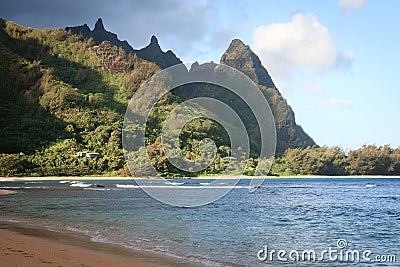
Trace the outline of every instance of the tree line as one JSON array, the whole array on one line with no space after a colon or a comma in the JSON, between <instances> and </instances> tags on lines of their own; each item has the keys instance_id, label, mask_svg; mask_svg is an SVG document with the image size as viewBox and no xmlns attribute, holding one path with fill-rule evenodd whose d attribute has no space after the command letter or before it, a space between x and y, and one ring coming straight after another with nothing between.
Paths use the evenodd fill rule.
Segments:
<instances>
[{"instance_id":1,"label":"tree line","mask_svg":"<svg viewBox=\"0 0 400 267\"><path fill-rule=\"evenodd\" d=\"M272 176L293 175L324 175L328 176L347 175L400 175L400 147L394 149L389 146L365 145L358 149L347 151L339 147L322 147L290 148L280 157L274 159L273 163L268 175ZM25 175L29 176L64 175L99 175L104 174L129 176L130 172L127 167L123 154L117 147L113 147L112 142L106 149L114 152L105 154L100 158L80 158L76 156L77 148L76 140L70 139L36 154L28 155L23 153L13 154L0 154L0 176L18 176ZM230 150L228 146L222 146L218 147L216 156L208 168L200 172L194 173L182 172L170 163L164 153L161 142L157 141L147 146L147 152L153 165L161 175L169 177L205 175L222 175L229 163L227 159ZM236 170L246 175L254 175L259 159L249 158L245 170ZM148 167L141 157L136 157L132 163L138 173L143 174ZM193 154L187 154L188 160L196 156ZM111 134L111 138L120 138ZM195 147L196 142L190 144Z\"/></svg>"},{"instance_id":2,"label":"tree line","mask_svg":"<svg viewBox=\"0 0 400 267\"><path fill-rule=\"evenodd\" d=\"M362 147L354 150L346 151L339 147L308 147L304 149L297 148L287 149L283 156L276 159L271 171L272 174L281 175L400 175L400 147L394 149L387 145L383 146L371 145L363 145Z\"/></svg>"},{"instance_id":3,"label":"tree line","mask_svg":"<svg viewBox=\"0 0 400 267\"><path fill-rule=\"evenodd\" d=\"M124 114L129 100L141 84L158 71L159 67L132 54L126 55L123 50L105 43L95 46L93 41L60 29L52 30L40 30L22 27L0 19L0 176L93 175L130 175L124 156L121 139ZM245 109L245 105L224 91L193 84L189 91L179 88L161 99L153 109L146 128L146 150L154 167L162 176L221 175L229 166L230 157L229 137L221 125L211 120L198 118L185 125L180 134L180 148L186 159L194 161L200 158L199 143L207 137L215 141L217 153L210 166L201 172L193 173L182 172L171 164L163 152L160 134L163 121L174 107L187 99L200 96L215 97L236 107L250 132L250 156L243 174L254 175L260 162L268 167L272 159L262 160L256 158L259 151L259 133L249 110ZM261 88L271 103L278 126L286 126L278 128L278 156L275 160L269 175L400 175L400 148L393 149L388 146L381 147L370 145L348 152L338 147L327 147L287 148L307 145L298 140L294 142L282 142L284 136L294 136L294 128L289 127L294 115L276 90ZM83 158L75 156L80 150L101 153L101 158ZM141 157L136 157L132 165L141 173L148 168ZM139 155L144 151L137 151ZM284 128L288 131L279 131Z\"/></svg>"}]
</instances>

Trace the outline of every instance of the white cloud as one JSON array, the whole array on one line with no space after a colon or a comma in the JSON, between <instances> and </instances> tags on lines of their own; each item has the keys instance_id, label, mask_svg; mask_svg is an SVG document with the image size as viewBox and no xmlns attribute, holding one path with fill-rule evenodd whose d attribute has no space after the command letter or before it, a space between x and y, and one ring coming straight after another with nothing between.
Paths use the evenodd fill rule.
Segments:
<instances>
[{"instance_id":1,"label":"white cloud","mask_svg":"<svg viewBox=\"0 0 400 267\"><path fill-rule=\"evenodd\" d=\"M359 9L364 7L365 5L365 0L339 0L339 7L342 8L352 8Z\"/></svg>"},{"instance_id":2,"label":"white cloud","mask_svg":"<svg viewBox=\"0 0 400 267\"><path fill-rule=\"evenodd\" d=\"M348 100L341 99L335 98L331 98L329 101L323 102L319 104L314 106L310 106L309 109L315 110L328 109L340 110L347 109L351 109L352 107L352 102Z\"/></svg>"},{"instance_id":3,"label":"white cloud","mask_svg":"<svg viewBox=\"0 0 400 267\"><path fill-rule=\"evenodd\" d=\"M336 66L342 68L346 70L350 70L353 62L355 58L352 52L348 51L343 51L338 54Z\"/></svg>"},{"instance_id":4,"label":"white cloud","mask_svg":"<svg viewBox=\"0 0 400 267\"><path fill-rule=\"evenodd\" d=\"M326 89L324 87L320 82L313 80L311 81L310 81L306 90L306 94L307 93L310 95L326 95L327 93Z\"/></svg>"},{"instance_id":5,"label":"white cloud","mask_svg":"<svg viewBox=\"0 0 400 267\"><path fill-rule=\"evenodd\" d=\"M326 69L341 67L350 68L354 58L353 54L349 51L341 52L337 49L329 33L328 29L319 22L317 17L313 14L306 14L296 13L289 22L283 23L278 23L260 26L253 32L253 46L255 51L260 57L265 66L269 69L273 77L285 80L289 78L292 71L297 68Z\"/></svg>"},{"instance_id":6,"label":"white cloud","mask_svg":"<svg viewBox=\"0 0 400 267\"><path fill-rule=\"evenodd\" d=\"M351 108L352 106L352 102L348 100L333 98L327 103L326 102L326 107L336 109Z\"/></svg>"}]
</instances>

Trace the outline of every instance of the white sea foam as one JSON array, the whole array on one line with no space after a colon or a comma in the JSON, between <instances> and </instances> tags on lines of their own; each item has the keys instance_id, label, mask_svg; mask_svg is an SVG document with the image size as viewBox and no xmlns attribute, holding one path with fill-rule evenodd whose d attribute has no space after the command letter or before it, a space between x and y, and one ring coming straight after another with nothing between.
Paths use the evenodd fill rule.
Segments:
<instances>
[{"instance_id":1,"label":"white sea foam","mask_svg":"<svg viewBox=\"0 0 400 267\"><path fill-rule=\"evenodd\" d=\"M205 185L183 185L179 186L173 185L138 185L120 184L116 184L116 187L119 188L131 189L150 188L171 189L218 189L239 188L249 188L249 186L245 185L241 186L235 185L215 185L211 186Z\"/></svg>"},{"instance_id":2,"label":"white sea foam","mask_svg":"<svg viewBox=\"0 0 400 267\"><path fill-rule=\"evenodd\" d=\"M182 185L185 183L183 182L166 182L166 184L177 186Z\"/></svg>"},{"instance_id":3,"label":"white sea foam","mask_svg":"<svg viewBox=\"0 0 400 267\"><path fill-rule=\"evenodd\" d=\"M113 189L109 188L84 188L85 190L96 191L109 191Z\"/></svg>"},{"instance_id":4,"label":"white sea foam","mask_svg":"<svg viewBox=\"0 0 400 267\"><path fill-rule=\"evenodd\" d=\"M116 184L116 187L119 188L139 188L139 186L127 184Z\"/></svg>"},{"instance_id":5,"label":"white sea foam","mask_svg":"<svg viewBox=\"0 0 400 267\"><path fill-rule=\"evenodd\" d=\"M89 187L93 184L89 184L80 182L75 182L77 183L73 183L69 186L73 187L77 187L84 188Z\"/></svg>"},{"instance_id":6,"label":"white sea foam","mask_svg":"<svg viewBox=\"0 0 400 267\"><path fill-rule=\"evenodd\" d=\"M118 244L115 242L113 242L109 239L101 235L96 235L94 236L95 235L91 236L91 241L94 242L101 243L114 244Z\"/></svg>"},{"instance_id":7,"label":"white sea foam","mask_svg":"<svg viewBox=\"0 0 400 267\"><path fill-rule=\"evenodd\" d=\"M4 187L0 187L0 189L10 190L15 189L46 189L50 187L44 186L6 186Z\"/></svg>"}]
</instances>

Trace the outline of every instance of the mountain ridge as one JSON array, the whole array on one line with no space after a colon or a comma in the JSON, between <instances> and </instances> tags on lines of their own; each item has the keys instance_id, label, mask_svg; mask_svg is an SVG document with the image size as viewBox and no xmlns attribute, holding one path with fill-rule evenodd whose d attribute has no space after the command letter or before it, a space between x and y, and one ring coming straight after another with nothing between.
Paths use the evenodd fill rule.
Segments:
<instances>
[{"instance_id":1,"label":"mountain ridge","mask_svg":"<svg viewBox=\"0 0 400 267\"><path fill-rule=\"evenodd\" d=\"M103 23L103 21L100 17L96 22L93 30L90 30L89 26L86 24L79 26L65 27L65 30L71 32L75 34L82 34L86 38L93 38L95 44L100 45L104 41L108 41L112 44L116 46L122 47L127 54L131 53L136 54L139 58L156 63L159 67L163 68L163 69L183 62L170 50L166 52L162 51L161 47L159 46L157 38L153 35L148 46L138 50L135 49L125 40L122 41L118 39L117 34L111 32L106 30Z\"/></svg>"},{"instance_id":2,"label":"mountain ridge","mask_svg":"<svg viewBox=\"0 0 400 267\"><path fill-rule=\"evenodd\" d=\"M247 75L253 82L257 84L267 99L273 113L275 120L277 132L277 151L278 155L283 154L286 149L299 147L303 148L317 145L314 141L296 122L294 113L291 107L283 97L275 85L267 70L262 64L258 56L246 45L240 39L233 39L228 48L221 57L220 62L236 69Z\"/></svg>"},{"instance_id":3,"label":"mountain ridge","mask_svg":"<svg viewBox=\"0 0 400 267\"><path fill-rule=\"evenodd\" d=\"M276 88L274 83L266 68L262 66L261 62L257 55L251 50L249 46L244 44L240 39L233 39L225 53L221 57L220 62L242 71L245 74L257 84L271 88Z\"/></svg>"},{"instance_id":4,"label":"mountain ridge","mask_svg":"<svg viewBox=\"0 0 400 267\"><path fill-rule=\"evenodd\" d=\"M261 87L265 87L263 91L269 102L276 121L276 125L278 138L277 151L280 155L288 148L315 146L316 144L312 138L296 122L295 115L291 107L287 103L275 85L268 71L262 64L258 56L253 52L249 46L245 44L239 39L233 39L224 54L221 56L220 63L230 66L244 73L254 82ZM85 35L88 38L92 37L96 43L100 43L104 41L108 41L113 44L121 47L128 53L134 53L140 58L153 62L162 68L166 68L183 62L170 50L163 52L155 35L153 35L148 46L138 50L133 49L127 41L120 41L115 34L105 30L102 19L100 17L96 23L93 31L86 25L65 28L73 33Z\"/></svg>"},{"instance_id":5,"label":"mountain ridge","mask_svg":"<svg viewBox=\"0 0 400 267\"><path fill-rule=\"evenodd\" d=\"M122 175L130 175L125 163L121 144L122 124L127 104L140 85L161 69L156 63L140 58L137 53L126 53L122 47L113 45L110 40L102 40L99 45L92 38L61 29L48 29L42 30L23 27L11 22L0 19L0 127L0 165L1 175L75 175L112 173ZM258 85L269 101L277 123L278 135L278 152L281 153L290 147L307 147L307 138L302 140L300 127L295 124L294 114L271 81L268 73L262 66L255 54L246 59L252 52L248 46L236 41L234 46L222 58L221 63L234 64L237 59L239 70L249 73L252 79L266 85ZM207 173L219 173L223 168L222 158L229 155L229 139L222 128L209 120L200 120L182 130L185 140L182 144L184 153L190 160L195 160L197 156L195 149L200 141L206 138L216 139L218 150L215 164L207 169ZM156 126L151 130L146 130L146 142L154 164L163 176L183 175L169 163L162 151L159 140L159 126L165 116L178 104L186 100L185 95L171 94L162 99L149 119L149 126ZM92 151L102 154L101 158L90 160L77 157L77 151ZM156 37L152 37L149 45L143 49L153 57L152 50L159 52L160 48ZM252 143L257 145L257 128L250 117L246 117L252 131ZM93 31L106 32L100 20ZM117 35L109 32L105 37L118 39ZM90 30L88 26L82 25L80 31ZM220 92L219 95L229 101L229 97ZM204 91L198 86L198 93Z\"/></svg>"}]
</instances>

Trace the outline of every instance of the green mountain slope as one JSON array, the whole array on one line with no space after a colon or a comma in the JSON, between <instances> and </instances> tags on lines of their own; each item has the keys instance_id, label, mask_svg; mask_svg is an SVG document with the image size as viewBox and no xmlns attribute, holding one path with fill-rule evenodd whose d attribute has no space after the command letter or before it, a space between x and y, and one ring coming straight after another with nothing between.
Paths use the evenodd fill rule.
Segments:
<instances>
[{"instance_id":1,"label":"green mountain slope","mask_svg":"<svg viewBox=\"0 0 400 267\"><path fill-rule=\"evenodd\" d=\"M22 171L28 174L53 175L103 173L115 172L123 169L124 162L121 144L121 127L126 106L135 88L158 71L159 67L153 63L140 59L135 55L126 55L124 50L104 42L96 46L93 41L60 29L56 30L40 30L21 27L13 23L0 20L0 52L1 76L0 90L1 116L0 153L25 153L17 156L30 163L32 168ZM75 157L76 151L85 150L101 153L104 157L94 160ZM6 166L2 166L3 174L19 174L14 170L5 170Z\"/></svg>"},{"instance_id":2,"label":"green mountain slope","mask_svg":"<svg viewBox=\"0 0 400 267\"><path fill-rule=\"evenodd\" d=\"M295 115L292 109L287 103L276 87L266 69L261 64L261 62L257 55L247 46L241 41L236 39L231 42L229 47L221 58L221 63L228 65L239 70L245 74L257 84L258 84L263 93L266 97L273 113L276 125L277 133L277 151L278 155L282 155L287 148L303 148L316 145L312 138L308 136L300 126L295 122Z\"/></svg>"},{"instance_id":3,"label":"green mountain slope","mask_svg":"<svg viewBox=\"0 0 400 267\"><path fill-rule=\"evenodd\" d=\"M123 119L128 101L140 85L160 69L169 65L178 58L171 52L162 52L155 36L148 47L126 54L126 42L119 43L115 34L109 32L96 41L81 34L74 34L72 30L52 29L42 30L27 28L0 19L0 154L0 175L42 175L129 174L125 164L121 142L121 134ZM281 154L287 147L303 147L315 144L295 122L293 112L274 86L272 80L255 55L239 41L235 40L220 61L241 70L260 85L271 104L277 124L278 132L278 150ZM161 126L168 113L179 103L192 96L204 93L204 87L198 89L195 84L190 90L183 92L180 88L165 96L152 111L146 131L146 143L151 160L159 172L165 175L183 175L170 164L163 153L160 137ZM225 168L221 158L229 155L229 139L220 125L207 119L197 119L186 125L181 134L181 149L187 158L193 160L199 157L199 142L206 137L214 139L219 150L213 165L207 169L207 173L219 173ZM252 150L254 157L259 149L257 126L252 124L252 115L245 113L244 118L250 129ZM89 151L101 154L101 158L76 157L77 151ZM214 90L211 94L222 96L229 101L230 96ZM95 31L106 32L102 24L97 25Z\"/></svg>"},{"instance_id":4,"label":"green mountain slope","mask_svg":"<svg viewBox=\"0 0 400 267\"><path fill-rule=\"evenodd\" d=\"M222 56L220 62L241 71L257 84L266 98L274 116L277 132L277 155L281 155L289 148L303 148L316 145L312 138L310 138L296 122L294 112L280 93L276 87L267 71L262 65L258 57L241 41L236 39L232 41L229 47ZM260 134L259 127L254 116L249 108L240 98L230 91L223 88L215 88L215 86L205 85L194 85L187 88L185 90L178 88L176 93L187 98L202 97L208 97L215 98L225 103L233 108L239 115L246 126L250 136L251 154L254 158L259 155L260 147ZM192 66L193 70L197 66Z\"/></svg>"}]
</instances>

